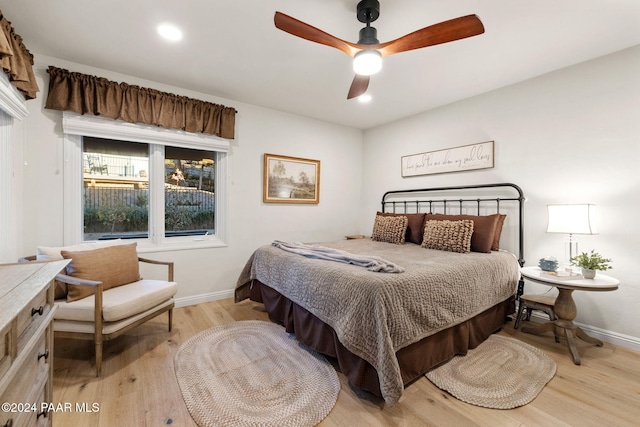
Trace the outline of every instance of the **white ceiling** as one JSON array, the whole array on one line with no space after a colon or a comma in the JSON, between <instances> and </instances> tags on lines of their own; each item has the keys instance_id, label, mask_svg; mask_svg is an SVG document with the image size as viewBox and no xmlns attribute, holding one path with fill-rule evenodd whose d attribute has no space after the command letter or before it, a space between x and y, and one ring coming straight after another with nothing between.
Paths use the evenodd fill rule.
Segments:
<instances>
[{"instance_id":1,"label":"white ceiling","mask_svg":"<svg viewBox=\"0 0 640 427\"><path fill-rule=\"evenodd\" d=\"M338 50L300 39L276 29L273 23L274 11L280 11L348 41L357 42L359 29L364 25L355 18L357 0L105 0L98 2L83 0L0 0L0 9L11 22L32 53L50 56L226 98L232 107L235 100L363 129L369 128L632 46L640 43L640 0L381 0L381 16L374 24L381 42L386 42L431 24L474 13L483 21L486 33L476 37L385 57L382 72L372 77L368 92L374 97L367 105L345 98L353 77L350 58ZM173 22L184 31L184 39L177 43L167 43L158 37L155 26L164 21Z\"/></svg>"}]
</instances>

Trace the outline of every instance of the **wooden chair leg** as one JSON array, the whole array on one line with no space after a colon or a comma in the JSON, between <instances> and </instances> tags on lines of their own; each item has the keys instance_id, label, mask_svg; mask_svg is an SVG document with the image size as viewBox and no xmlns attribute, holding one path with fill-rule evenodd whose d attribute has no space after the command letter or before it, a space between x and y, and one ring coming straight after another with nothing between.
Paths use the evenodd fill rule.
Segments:
<instances>
[{"instance_id":1,"label":"wooden chair leg","mask_svg":"<svg viewBox=\"0 0 640 427\"><path fill-rule=\"evenodd\" d=\"M514 329L518 329L519 326L522 318L523 311L525 307L524 303L521 301L520 300L519 305L518 312L516 318L516 320L514 324Z\"/></svg>"},{"instance_id":2,"label":"wooden chair leg","mask_svg":"<svg viewBox=\"0 0 640 427\"><path fill-rule=\"evenodd\" d=\"M96 374L99 378L102 374L103 338L103 319L102 314L103 304L103 283L99 281L94 294L94 330L95 350L96 364Z\"/></svg>"},{"instance_id":3,"label":"wooden chair leg","mask_svg":"<svg viewBox=\"0 0 640 427\"><path fill-rule=\"evenodd\" d=\"M96 341L95 346L96 369L96 375L97 377L101 377L102 373L102 355L103 345L101 341L100 342Z\"/></svg>"},{"instance_id":4,"label":"wooden chair leg","mask_svg":"<svg viewBox=\"0 0 640 427\"><path fill-rule=\"evenodd\" d=\"M531 316L533 309L532 309L528 307L527 306L526 316L526 320L530 322Z\"/></svg>"},{"instance_id":5,"label":"wooden chair leg","mask_svg":"<svg viewBox=\"0 0 640 427\"><path fill-rule=\"evenodd\" d=\"M168 312L168 331L171 332L172 330L173 311L173 310L174 309L170 309Z\"/></svg>"}]
</instances>

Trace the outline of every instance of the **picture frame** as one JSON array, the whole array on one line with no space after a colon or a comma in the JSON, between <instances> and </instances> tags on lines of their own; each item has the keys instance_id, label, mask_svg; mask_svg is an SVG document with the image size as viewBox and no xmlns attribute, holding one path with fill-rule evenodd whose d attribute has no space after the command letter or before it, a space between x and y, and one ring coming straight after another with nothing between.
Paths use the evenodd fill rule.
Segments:
<instances>
[{"instance_id":1,"label":"picture frame","mask_svg":"<svg viewBox=\"0 0 640 427\"><path fill-rule=\"evenodd\" d=\"M410 155L401 157L401 174L403 178L416 176L466 171L493 168L494 166L494 141L487 141L479 143L427 152Z\"/></svg>"},{"instance_id":2,"label":"picture frame","mask_svg":"<svg viewBox=\"0 0 640 427\"><path fill-rule=\"evenodd\" d=\"M320 161L310 159L264 153L263 202L268 203L311 204L318 204L320 187Z\"/></svg>"}]
</instances>

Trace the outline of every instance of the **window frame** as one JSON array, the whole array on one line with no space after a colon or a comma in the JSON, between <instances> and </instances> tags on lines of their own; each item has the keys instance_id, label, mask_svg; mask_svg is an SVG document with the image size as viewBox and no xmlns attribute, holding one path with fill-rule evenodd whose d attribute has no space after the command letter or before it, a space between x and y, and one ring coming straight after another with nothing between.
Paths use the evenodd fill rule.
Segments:
<instances>
[{"instance_id":1,"label":"window frame","mask_svg":"<svg viewBox=\"0 0 640 427\"><path fill-rule=\"evenodd\" d=\"M82 192L83 180L82 163L83 159L82 140L83 136L89 136L150 144L149 175L153 181L160 177L164 183L164 146L171 146L212 151L216 151L215 166L215 234L204 236L184 236L164 237L164 210L165 206L163 186L150 186L149 215L149 238L129 239L138 243L139 252L155 252L227 246L227 214L228 160L230 148L229 141L212 135L198 134L146 125L126 123L120 120L116 121L96 116L81 115L69 112L63 112L64 156L63 180L64 180L63 234L64 246L83 242L82 226L84 221Z\"/></svg>"}]
</instances>

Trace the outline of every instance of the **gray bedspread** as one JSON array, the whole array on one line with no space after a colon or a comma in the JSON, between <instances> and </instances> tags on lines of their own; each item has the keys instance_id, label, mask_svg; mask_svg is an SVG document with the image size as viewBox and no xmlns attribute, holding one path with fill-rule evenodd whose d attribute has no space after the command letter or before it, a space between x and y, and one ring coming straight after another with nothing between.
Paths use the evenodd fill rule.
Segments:
<instances>
[{"instance_id":1,"label":"gray bedspread","mask_svg":"<svg viewBox=\"0 0 640 427\"><path fill-rule=\"evenodd\" d=\"M460 254L422 248L414 244L397 245L372 241L367 238L320 244L353 253L379 256L406 269L403 273L391 274L370 271L358 266L303 257L269 245L258 248L251 256L237 281L236 301L248 298L248 286L254 278L269 286L304 308L334 329L340 342L351 352L368 361L378 372L382 396L387 404L392 405L397 402L403 391L403 384L395 352L430 335L471 318L514 294L519 276L519 266L514 255L504 252Z\"/></svg>"}]
</instances>

